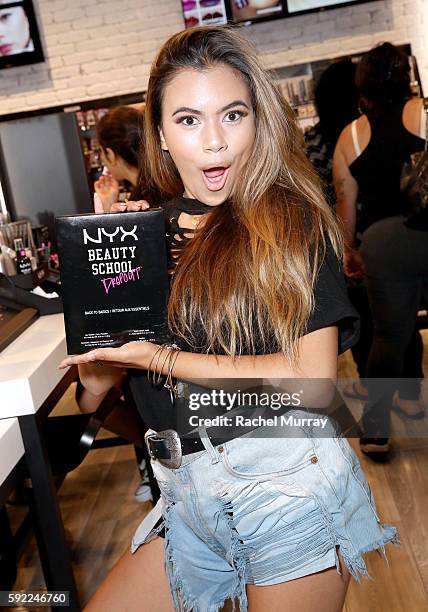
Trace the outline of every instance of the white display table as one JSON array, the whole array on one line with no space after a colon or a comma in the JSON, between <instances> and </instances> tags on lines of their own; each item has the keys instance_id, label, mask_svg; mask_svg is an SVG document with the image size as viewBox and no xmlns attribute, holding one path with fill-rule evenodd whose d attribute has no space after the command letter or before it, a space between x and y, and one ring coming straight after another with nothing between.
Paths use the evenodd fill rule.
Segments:
<instances>
[{"instance_id":1,"label":"white display table","mask_svg":"<svg viewBox=\"0 0 428 612\"><path fill-rule=\"evenodd\" d=\"M52 475L43 438L42 423L66 388L76 376L76 370L59 370L58 365L66 355L66 347L63 314L55 314L39 318L4 350L0 354L0 477L5 479L24 452L27 468L33 485L34 513L34 527L47 588L51 591L69 591L70 601L69 610L75 612L80 610L70 557L65 540L63 525ZM53 606L51 610L63 610ZM2 444L2 431L5 439Z\"/></svg>"},{"instance_id":2,"label":"white display table","mask_svg":"<svg viewBox=\"0 0 428 612\"><path fill-rule=\"evenodd\" d=\"M66 348L63 314L57 314L40 317L13 342L0 353L0 419L25 415L36 413L51 392L64 376L66 372L58 369L58 364L66 355Z\"/></svg>"}]
</instances>

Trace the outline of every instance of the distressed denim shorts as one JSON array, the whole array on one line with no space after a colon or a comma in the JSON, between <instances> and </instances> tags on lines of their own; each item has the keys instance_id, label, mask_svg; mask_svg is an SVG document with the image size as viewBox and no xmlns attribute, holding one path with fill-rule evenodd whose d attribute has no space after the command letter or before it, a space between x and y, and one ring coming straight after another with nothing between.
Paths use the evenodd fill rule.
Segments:
<instances>
[{"instance_id":1,"label":"distressed denim shorts","mask_svg":"<svg viewBox=\"0 0 428 612\"><path fill-rule=\"evenodd\" d=\"M308 575L335 566L340 574L337 546L351 575L358 581L369 574L362 554L377 549L386 559L385 546L389 541L399 546L399 538L395 527L380 522L371 492L356 455L345 438L332 432L330 437L313 437L312 432L304 427L292 432L296 437L260 438L261 430L234 439L214 448L208 437L201 437L206 450L185 456L179 469L170 469L153 460L152 465L161 490L161 500L136 530L131 547L132 553L165 528L165 564L175 609L196 612L218 612L226 599L239 600L241 612L247 609L246 584L273 585Z\"/></svg>"}]
</instances>

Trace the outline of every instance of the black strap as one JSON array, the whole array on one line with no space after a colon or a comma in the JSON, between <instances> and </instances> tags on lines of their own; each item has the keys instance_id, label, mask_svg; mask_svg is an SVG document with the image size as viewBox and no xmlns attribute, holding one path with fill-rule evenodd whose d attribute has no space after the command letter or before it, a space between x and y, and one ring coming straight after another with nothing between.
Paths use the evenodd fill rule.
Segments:
<instances>
[{"instance_id":1,"label":"black strap","mask_svg":"<svg viewBox=\"0 0 428 612\"><path fill-rule=\"evenodd\" d=\"M155 459L170 459L170 452L168 448L167 440L163 438L157 438L154 436L149 438L150 450ZM195 437L193 438L180 438L181 448L183 456L205 450L203 443L200 437ZM211 443L214 447L224 443L229 439L219 438L221 439L214 438L210 438Z\"/></svg>"}]
</instances>

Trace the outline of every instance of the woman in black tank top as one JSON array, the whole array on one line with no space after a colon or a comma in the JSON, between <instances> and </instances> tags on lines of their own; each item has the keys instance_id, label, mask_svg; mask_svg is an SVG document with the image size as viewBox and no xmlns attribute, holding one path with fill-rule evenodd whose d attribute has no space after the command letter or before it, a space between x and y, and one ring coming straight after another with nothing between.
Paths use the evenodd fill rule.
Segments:
<instances>
[{"instance_id":1,"label":"woman in black tank top","mask_svg":"<svg viewBox=\"0 0 428 612\"><path fill-rule=\"evenodd\" d=\"M400 190L400 179L404 163L409 161L410 156L413 152L422 150L425 143L423 139L411 133L403 124L403 113L408 100L404 100L390 105L382 115L377 116L370 113L366 114L370 127L370 141L361 153L351 162L349 169L358 184L358 196L361 203L361 212L357 232L362 235L367 228L380 219L401 214L403 210L402 200Z\"/></svg>"},{"instance_id":2,"label":"woman in black tank top","mask_svg":"<svg viewBox=\"0 0 428 612\"><path fill-rule=\"evenodd\" d=\"M404 224L402 197L400 191L400 180L404 163L409 161L411 154L425 147L425 119L422 100L411 96L408 58L388 42L364 55L357 69L356 83L360 93L363 116L346 127L339 139L335 152L333 172L337 199L337 215L343 224L345 233L344 269L348 277L357 279L365 276L373 318L374 338L367 365L365 386L353 386L363 396L367 397L367 386L371 392L365 411L365 435L361 440L361 449L367 452L384 452L388 451L390 427L389 416L395 390L400 392L394 401L398 412L411 418L422 418L423 414L418 399L420 390L422 342L415 325L417 311L419 306L417 286L425 272L422 268L427 257L420 257L428 245L426 228L421 225L417 231L408 230ZM375 377L396 379L407 378L407 384L397 381L386 389L371 384L370 379ZM404 286L392 276L399 275L404 261L408 263ZM362 207L357 221L356 208L357 197ZM357 250L362 238L363 249Z\"/></svg>"}]
</instances>

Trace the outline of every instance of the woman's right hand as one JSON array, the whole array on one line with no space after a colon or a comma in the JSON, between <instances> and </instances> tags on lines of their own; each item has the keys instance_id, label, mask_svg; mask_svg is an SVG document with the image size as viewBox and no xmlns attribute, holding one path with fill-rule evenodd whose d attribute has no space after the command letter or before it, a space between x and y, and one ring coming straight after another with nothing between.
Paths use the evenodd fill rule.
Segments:
<instances>
[{"instance_id":1,"label":"woman's right hand","mask_svg":"<svg viewBox=\"0 0 428 612\"><path fill-rule=\"evenodd\" d=\"M130 200L126 202L117 202L113 203L110 209L110 213L121 212L136 212L146 210L150 208L150 204L145 200L141 200L135 201Z\"/></svg>"}]
</instances>

